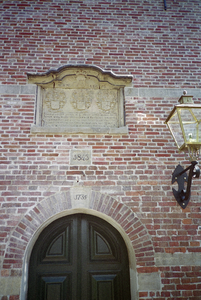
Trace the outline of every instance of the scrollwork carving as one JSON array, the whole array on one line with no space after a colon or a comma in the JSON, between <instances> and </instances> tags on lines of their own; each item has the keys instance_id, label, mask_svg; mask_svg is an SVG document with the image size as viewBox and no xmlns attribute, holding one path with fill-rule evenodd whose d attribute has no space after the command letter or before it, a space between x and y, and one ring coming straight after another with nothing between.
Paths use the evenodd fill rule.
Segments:
<instances>
[{"instance_id":1,"label":"scrollwork carving","mask_svg":"<svg viewBox=\"0 0 201 300\"><path fill-rule=\"evenodd\" d=\"M67 65L55 70L50 70L46 73L42 74L28 74L29 83L38 85L37 105L36 106L36 124L33 125L31 131L37 133L37 132L54 133L106 133L110 132L119 133L124 133L128 131L125 125L124 115L124 94L123 90L125 86L131 85L132 80L132 76L128 75L117 75L112 72L103 70L96 66L84 65Z\"/></svg>"}]
</instances>

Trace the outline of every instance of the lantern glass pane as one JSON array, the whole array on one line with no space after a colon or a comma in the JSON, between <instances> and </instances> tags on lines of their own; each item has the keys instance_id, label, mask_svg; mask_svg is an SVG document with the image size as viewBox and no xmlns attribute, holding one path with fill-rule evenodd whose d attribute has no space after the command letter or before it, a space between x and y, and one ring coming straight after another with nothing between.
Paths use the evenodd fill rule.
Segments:
<instances>
[{"instance_id":1,"label":"lantern glass pane","mask_svg":"<svg viewBox=\"0 0 201 300\"><path fill-rule=\"evenodd\" d=\"M180 124L177 112L176 110L173 115L171 117L167 124L168 124L170 130L176 143L178 148L182 148L180 147L184 144L184 140L182 130L180 126Z\"/></svg>"},{"instance_id":2,"label":"lantern glass pane","mask_svg":"<svg viewBox=\"0 0 201 300\"><path fill-rule=\"evenodd\" d=\"M184 134L185 142L187 144L196 144L200 142L201 140L201 123L200 125L201 117L201 109L195 108L189 109L191 108L181 108L183 109L179 109L178 112L179 113L181 117Z\"/></svg>"},{"instance_id":3,"label":"lantern glass pane","mask_svg":"<svg viewBox=\"0 0 201 300\"><path fill-rule=\"evenodd\" d=\"M201 108L197 108L195 109L196 108L192 109L192 113L193 113L196 119L196 125L197 139L198 143L201 143Z\"/></svg>"}]
</instances>

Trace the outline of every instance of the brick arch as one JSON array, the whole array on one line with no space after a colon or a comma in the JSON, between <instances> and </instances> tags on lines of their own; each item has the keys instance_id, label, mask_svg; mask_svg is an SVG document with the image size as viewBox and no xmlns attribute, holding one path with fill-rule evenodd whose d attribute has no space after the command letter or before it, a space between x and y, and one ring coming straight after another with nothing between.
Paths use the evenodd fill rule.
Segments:
<instances>
[{"instance_id":1,"label":"brick arch","mask_svg":"<svg viewBox=\"0 0 201 300\"><path fill-rule=\"evenodd\" d=\"M70 191L52 195L39 203L26 214L17 225L10 238L5 254L3 264L3 269L7 269L18 270L22 267L26 249L29 243L33 238L34 235L37 240L37 233L42 226L44 227L51 223L53 217L58 218L61 214L66 215L69 210L75 209L75 208ZM131 243L135 253L136 263L140 272L152 272L155 265L154 258L154 250L151 238L147 231L146 227L144 225L134 212L127 206L108 194L102 194L101 192L92 190L87 209L92 212L95 211L109 217L121 226Z\"/></svg>"}]
</instances>

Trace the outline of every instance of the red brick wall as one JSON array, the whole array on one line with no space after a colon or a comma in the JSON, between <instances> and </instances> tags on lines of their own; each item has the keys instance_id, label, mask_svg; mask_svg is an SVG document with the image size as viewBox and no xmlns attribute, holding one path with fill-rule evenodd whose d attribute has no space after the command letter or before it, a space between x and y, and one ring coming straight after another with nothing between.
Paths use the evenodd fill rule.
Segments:
<instances>
[{"instance_id":1,"label":"red brick wall","mask_svg":"<svg viewBox=\"0 0 201 300\"><path fill-rule=\"evenodd\" d=\"M22 276L23 252L31 237L26 230L26 219L31 222L31 215L45 199L59 193L68 192L75 182L84 186L90 186L92 190L107 195L119 203L119 212L124 207L135 214L141 225L137 225L140 234L145 230L152 245L150 249L142 244L139 252L135 246L138 273L160 272L161 280L161 289L157 291L139 291L139 300L155 299L159 300L180 299L197 300L201 298L201 262L194 265L182 264L164 265L153 263L153 257L178 254L189 255L198 257L200 250L201 231L197 230L201 222L200 204L201 200L200 180L193 180L191 199L187 208L183 211L177 204L172 194L171 175L177 163L189 166L183 154L179 154L164 121L184 88L195 96L194 100L199 103L201 99L201 56L200 52L201 34L201 0L167 1L167 8L165 12L162 0L130 0L96 1L92 0L62 1L57 0L35 1L6 1L0 1L1 23L0 42L0 60L1 64L0 77L0 165L0 236L1 278ZM130 129L128 135L102 134L91 134L39 135L30 133L30 127L34 123L36 94L27 88L27 72L40 73L68 64L87 64L94 65L118 74L133 75L133 88L126 91L125 106L126 123ZM92 148L93 162L91 166L69 166L69 151L76 148ZM19 300L19 292L12 294L4 294L0 293L1 300ZM16 246L19 241L24 245L20 251Z\"/></svg>"},{"instance_id":2,"label":"red brick wall","mask_svg":"<svg viewBox=\"0 0 201 300\"><path fill-rule=\"evenodd\" d=\"M163 11L163 0L140 1L142 0L129 1L57 1L47 0L45 1L3 1L0 8L1 12L1 62L2 66L1 73L1 83L26 83L26 72L36 72L47 71L51 68L57 68L65 64L84 63L94 64L108 70L112 70L117 73L128 73L134 75L134 86L155 87L200 87L200 18L200 0L177 1L167 0L167 11Z\"/></svg>"}]
</instances>

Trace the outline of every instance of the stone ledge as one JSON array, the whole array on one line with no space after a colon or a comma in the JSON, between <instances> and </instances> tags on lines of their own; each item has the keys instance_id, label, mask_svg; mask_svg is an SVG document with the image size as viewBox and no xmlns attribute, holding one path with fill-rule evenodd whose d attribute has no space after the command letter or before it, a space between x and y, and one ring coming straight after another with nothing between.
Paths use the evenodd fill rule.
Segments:
<instances>
[{"instance_id":1,"label":"stone ledge","mask_svg":"<svg viewBox=\"0 0 201 300\"><path fill-rule=\"evenodd\" d=\"M143 88L125 87L125 96L138 97L155 97L168 98L172 98L179 99L182 94L183 96L183 91L186 90L188 95L192 95L197 98L201 97L201 89L195 88L184 89L180 88Z\"/></svg>"},{"instance_id":2,"label":"stone ledge","mask_svg":"<svg viewBox=\"0 0 201 300\"><path fill-rule=\"evenodd\" d=\"M172 253L174 254L168 253L157 253L155 254L156 266L201 266L201 253L197 253L191 252L193 253Z\"/></svg>"},{"instance_id":3,"label":"stone ledge","mask_svg":"<svg viewBox=\"0 0 201 300\"><path fill-rule=\"evenodd\" d=\"M158 272L153 272L155 273L145 273L147 274L142 273L138 274L138 280L139 290L142 291L151 291L160 290L161 288L161 281L160 276Z\"/></svg>"},{"instance_id":4,"label":"stone ledge","mask_svg":"<svg viewBox=\"0 0 201 300\"><path fill-rule=\"evenodd\" d=\"M37 126L35 125L31 127L31 133L36 134L95 134L93 133L100 134L128 134L128 128L127 126L116 128L94 128L82 127L84 128L78 127L58 127L60 128L53 127Z\"/></svg>"},{"instance_id":5,"label":"stone ledge","mask_svg":"<svg viewBox=\"0 0 201 300\"><path fill-rule=\"evenodd\" d=\"M15 295L19 294L20 291L21 277L16 277L12 276L14 277L1 277L0 280L0 295Z\"/></svg>"},{"instance_id":6,"label":"stone ledge","mask_svg":"<svg viewBox=\"0 0 201 300\"><path fill-rule=\"evenodd\" d=\"M183 89L179 88L141 88L129 87L125 87L125 96L146 97L162 97L166 98L169 97L177 99L179 97L183 94L184 87ZM36 85L34 84L28 84L26 85L0 85L0 94L15 94L13 95L20 94L31 94L35 95L36 93ZM188 88L187 91L188 95L192 95L195 97L201 97L201 89L195 88Z\"/></svg>"},{"instance_id":7,"label":"stone ledge","mask_svg":"<svg viewBox=\"0 0 201 300\"><path fill-rule=\"evenodd\" d=\"M29 84L25 85L0 85L0 94L3 95L18 95L22 94L24 95L31 94L35 95L36 93L36 86L32 84Z\"/></svg>"}]
</instances>

